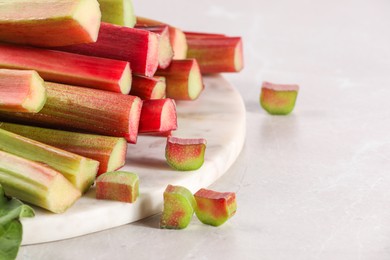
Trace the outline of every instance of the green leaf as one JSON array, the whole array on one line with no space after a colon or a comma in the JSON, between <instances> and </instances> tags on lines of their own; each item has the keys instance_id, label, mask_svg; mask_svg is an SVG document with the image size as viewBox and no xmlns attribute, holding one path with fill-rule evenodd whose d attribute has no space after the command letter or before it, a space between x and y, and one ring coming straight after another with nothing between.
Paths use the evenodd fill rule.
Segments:
<instances>
[{"instance_id":1,"label":"green leaf","mask_svg":"<svg viewBox=\"0 0 390 260\"><path fill-rule=\"evenodd\" d=\"M33 209L29 206L22 203L21 201L14 198L8 198L5 194L3 189L0 184L0 260L16 259L17 254L21 243L22 237L22 225L18 218L23 217L33 217L35 214Z\"/></svg>"},{"instance_id":2,"label":"green leaf","mask_svg":"<svg viewBox=\"0 0 390 260\"><path fill-rule=\"evenodd\" d=\"M21 243L22 237L22 225L19 220L12 220L12 221L4 225L0 225L0 259L3 260L11 260L16 258Z\"/></svg>"}]
</instances>

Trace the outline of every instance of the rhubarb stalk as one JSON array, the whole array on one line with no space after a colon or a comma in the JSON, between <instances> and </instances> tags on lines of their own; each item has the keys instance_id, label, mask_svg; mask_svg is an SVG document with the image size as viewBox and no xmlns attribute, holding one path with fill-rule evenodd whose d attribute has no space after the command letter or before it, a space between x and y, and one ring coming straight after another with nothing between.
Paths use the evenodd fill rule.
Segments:
<instances>
[{"instance_id":1,"label":"rhubarb stalk","mask_svg":"<svg viewBox=\"0 0 390 260\"><path fill-rule=\"evenodd\" d=\"M143 103L142 109L139 126L139 133L155 133L153 134L161 133L165 133L177 129L177 117L175 101L169 98L164 99L150 100L144 100Z\"/></svg>"},{"instance_id":2,"label":"rhubarb stalk","mask_svg":"<svg viewBox=\"0 0 390 260\"><path fill-rule=\"evenodd\" d=\"M168 25L169 27L169 35L170 41L174 54L173 59L178 59L176 60L185 59L187 55L187 46L186 37L183 31L180 29L162 22L147 18L138 16L136 17L137 21L136 26L149 26Z\"/></svg>"},{"instance_id":3,"label":"rhubarb stalk","mask_svg":"<svg viewBox=\"0 0 390 260\"><path fill-rule=\"evenodd\" d=\"M114 137L90 134L58 130L10 123L0 123L0 128L26 137L67 151L73 153L81 155L94 160L99 161L99 169L97 175L98 176L103 173L116 170L123 166L125 163L127 148L127 143L125 139L120 137Z\"/></svg>"},{"instance_id":4,"label":"rhubarb stalk","mask_svg":"<svg viewBox=\"0 0 390 260\"><path fill-rule=\"evenodd\" d=\"M0 41L5 42L46 47L62 46L81 43L95 42L97 38L100 25L101 14L98 2L95 0L14 0L10 1L1 1L0 16Z\"/></svg>"},{"instance_id":5,"label":"rhubarb stalk","mask_svg":"<svg viewBox=\"0 0 390 260\"><path fill-rule=\"evenodd\" d=\"M16 70L0 69L0 110L4 111L19 112L31 112L35 113L41 110L46 101L46 91L43 80L36 71L28 70Z\"/></svg>"},{"instance_id":6,"label":"rhubarb stalk","mask_svg":"<svg viewBox=\"0 0 390 260\"><path fill-rule=\"evenodd\" d=\"M134 27L136 21L136 17L134 11L132 0L98 0L100 7L102 15L102 21L105 22L123 26L130 27Z\"/></svg>"},{"instance_id":7,"label":"rhubarb stalk","mask_svg":"<svg viewBox=\"0 0 390 260\"><path fill-rule=\"evenodd\" d=\"M166 97L166 87L165 78L160 76L150 77L148 77L140 75L133 75L132 82L132 87L130 92L130 96L131 95L137 96L144 100L149 99L161 99Z\"/></svg>"},{"instance_id":8,"label":"rhubarb stalk","mask_svg":"<svg viewBox=\"0 0 390 260\"><path fill-rule=\"evenodd\" d=\"M127 94L129 93L131 85L131 72L128 62L81 55L51 50L4 44L0 44L0 68L19 69L25 69L36 70L45 81L50 81L67 84L82 86Z\"/></svg>"},{"instance_id":9,"label":"rhubarb stalk","mask_svg":"<svg viewBox=\"0 0 390 260\"><path fill-rule=\"evenodd\" d=\"M74 187L62 174L50 167L42 163L25 159L3 151L0 151L0 183L4 189L6 195L10 196L43 208L55 213L61 213L65 211L78 199L81 197L81 192Z\"/></svg>"},{"instance_id":10,"label":"rhubarb stalk","mask_svg":"<svg viewBox=\"0 0 390 260\"><path fill-rule=\"evenodd\" d=\"M62 173L76 188L82 192L86 192L94 182L98 170L99 162L79 155L68 152L63 150L28 138L2 129L0 129L0 150L17 155L26 159L43 163Z\"/></svg>"},{"instance_id":11,"label":"rhubarb stalk","mask_svg":"<svg viewBox=\"0 0 390 260\"><path fill-rule=\"evenodd\" d=\"M218 34L194 33L185 33L186 35L188 47L187 56L189 58L194 58L198 61L201 72L205 74L208 73L235 72L242 70L243 66L243 50L241 37L230 37Z\"/></svg>"},{"instance_id":12,"label":"rhubarb stalk","mask_svg":"<svg viewBox=\"0 0 390 260\"><path fill-rule=\"evenodd\" d=\"M155 74L159 76L164 76L166 79L166 87L167 97L177 100L193 100L199 97L204 88L202 76L197 62L195 59L187 59L183 60L173 60L168 68L164 69L159 69Z\"/></svg>"},{"instance_id":13,"label":"rhubarb stalk","mask_svg":"<svg viewBox=\"0 0 390 260\"><path fill-rule=\"evenodd\" d=\"M86 55L126 61L130 62L130 66L133 73L149 76L153 76L158 66L158 58L159 36L155 33L139 29L125 27L107 23L101 23L98 39L95 43L66 46L58 48L58 50Z\"/></svg>"},{"instance_id":14,"label":"rhubarb stalk","mask_svg":"<svg viewBox=\"0 0 390 260\"><path fill-rule=\"evenodd\" d=\"M173 58L174 52L173 54L173 49L170 42L169 30L169 26L165 25L157 25L155 26L139 26L135 27L137 28L149 31L155 33L159 35L159 41L158 56L159 68L164 68L168 67L170 63Z\"/></svg>"},{"instance_id":15,"label":"rhubarb stalk","mask_svg":"<svg viewBox=\"0 0 390 260\"><path fill-rule=\"evenodd\" d=\"M0 120L19 123L23 123L52 128L60 128L70 130L81 131L110 136L125 137L128 142L135 143L137 139L139 120L142 104L142 100L138 97L105 91L46 82L47 94L47 100L45 105L41 111L35 114L27 113L18 113L0 112Z\"/></svg>"}]
</instances>

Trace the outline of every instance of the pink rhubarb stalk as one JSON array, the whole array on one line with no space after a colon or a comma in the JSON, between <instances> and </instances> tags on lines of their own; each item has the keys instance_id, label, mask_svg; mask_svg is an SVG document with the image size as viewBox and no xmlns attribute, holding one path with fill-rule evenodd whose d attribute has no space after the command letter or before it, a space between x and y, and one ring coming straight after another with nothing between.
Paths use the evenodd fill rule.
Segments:
<instances>
[{"instance_id":1,"label":"pink rhubarb stalk","mask_svg":"<svg viewBox=\"0 0 390 260\"><path fill-rule=\"evenodd\" d=\"M67 46L58 48L58 50L86 55L126 61L130 62L130 66L133 73L149 76L153 76L158 66L158 59L159 37L157 34L144 30L132 28L106 23L101 23L98 39L95 43L83 44Z\"/></svg>"},{"instance_id":2,"label":"pink rhubarb stalk","mask_svg":"<svg viewBox=\"0 0 390 260\"><path fill-rule=\"evenodd\" d=\"M0 120L19 123L26 123L46 127L80 131L111 136L124 137L129 142L136 143L138 131L139 120L142 104L142 100L138 97L105 91L46 82L47 94L47 100L45 105L42 110L38 113L33 114L29 113L18 113L0 112Z\"/></svg>"},{"instance_id":3,"label":"pink rhubarb stalk","mask_svg":"<svg viewBox=\"0 0 390 260\"><path fill-rule=\"evenodd\" d=\"M144 99L143 103L139 126L139 133L155 133L153 134L161 133L165 133L177 129L177 117L175 101L173 99L165 98L167 99L145 100Z\"/></svg>"},{"instance_id":4,"label":"pink rhubarb stalk","mask_svg":"<svg viewBox=\"0 0 390 260\"><path fill-rule=\"evenodd\" d=\"M132 87L130 92L130 96L131 95L137 96L144 100L149 99L161 99L166 97L166 87L165 78L156 76L154 77L148 77L140 75L133 75L132 83Z\"/></svg>"},{"instance_id":5,"label":"pink rhubarb stalk","mask_svg":"<svg viewBox=\"0 0 390 260\"><path fill-rule=\"evenodd\" d=\"M186 35L188 45L187 58L194 58L198 61L201 72L205 74L209 73L236 72L242 70L243 66L243 50L241 37L230 37L217 34L195 33L185 33Z\"/></svg>"},{"instance_id":6,"label":"pink rhubarb stalk","mask_svg":"<svg viewBox=\"0 0 390 260\"><path fill-rule=\"evenodd\" d=\"M131 72L128 62L81 55L51 50L4 44L0 44L0 68L21 69L25 69L36 70L45 81L50 81L67 84L82 86L99 89L128 94L131 86Z\"/></svg>"},{"instance_id":7,"label":"pink rhubarb stalk","mask_svg":"<svg viewBox=\"0 0 390 260\"><path fill-rule=\"evenodd\" d=\"M158 52L159 68L164 68L168 67L170 63L173 58L174 52L173 54L173 49L170 42L169 30L169 26L165 25L157 25L155 26L139 26L135 27L137 28L149 31L155 33L159 35L159 48Z\"/></svg>"},{"instance_id":8,"label":"pink rhubarb stalk","mask_svg":"<svg viewBox=\"0 0 390 260\"><path fill-rule=\"evenodd\" d=\"M0 110L4 111L19 112L31 112L35 113L41 110L46 101L46 91L43 80L36 71L28 70L16 70L0 69Z\"/></svg>"},{"instance_id":9,"label":"pink rhubarb stalk","mask_svg":"<svg viewBox=\"0 0 390 260\"><path fill-rule=\"evenodd\" d=\"M164 69L159 69L156 73L156 75L165 77L166 81L166 89L167 97L177 100L196 100L204 89L203 80L197 61L194 59L186 59L184 60L173 60L168 68Z\"/></svg>"},{"instance_id":10,"label":"pink rhubarb stalk","mask_svg":"<svg viewBox=\"0 0 390 260\"><path fill-rule=\"evenodd\" d=\"M92 42L96 41L100 25L101 14L97 0L27 0L19 1L13 0L11 1L1 1L0 14L0 41L5 42L44 47L50 47Z\"/></svg>"},{"instance_id":11,"label":"pink rhubarb stalk","mask_svg":"<svg viewBox=\"0 0 390 260\"><path fill-rule=\"evenodd\" d=\"M178 59L176 60L185 59L187 55L187 48L188 48L185 35L183 31L180 29L162 22L147 18L143 17L137 16L137 21L136 26L149 26L168 25L169 27L169 33L170 43L172 47L174 54L173 59Z\"/></svg>"}]
</instances>

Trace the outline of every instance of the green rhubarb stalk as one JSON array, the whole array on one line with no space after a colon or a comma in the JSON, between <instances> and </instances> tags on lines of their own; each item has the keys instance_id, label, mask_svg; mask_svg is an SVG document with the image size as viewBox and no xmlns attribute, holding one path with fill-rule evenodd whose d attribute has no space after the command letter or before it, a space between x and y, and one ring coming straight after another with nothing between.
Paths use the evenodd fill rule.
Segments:
<instances>
[{"instance_id":1,"label":"green rhubarb stalk","mask_svg":"<svg viewBox=\"0 0 390 260\"><path fill-rule=\"evenodd\" d=\"M95 42L97 38L100 25L101 14L97 0L13 0L4 1L0 1L0 41L5 42L46 47L62 46L71 44Z\"/></svg>"},{"instance_id":2,"label":"green rhubarb stalk","mask_svg":"<svg viewBox=\"0 0 390 260\"><path fill-rule=\"evenodd\" d=\"M142 105L142 100L138 97L111 92L80 87L46 82L47 96L47 100L43 109L38 113L20 113L0 112L0 120L17 123L22 123L45 127L76 131L85 132L110 136L123 137L129 142L136 143L138 132L139 119Z\"/></svg>"},{"instance_id":3,"label":"green rhubarb stalk","mask_svg":"<svg viewBox=\"0 0 390 260\"><path fill-rule=\"evenodd\" d=\"M26 159L43 163L62 173L76 188L82 192L86 192L93 183L97 173L99 162L73 153L68 152L63 150L28 138L2 129L0 129L0 150L17 155Z\"/></svg>"},{"instance_id":4,"label":"green rhubarb stalk","mask_svg":"<svg viewBox=\"0 0 390 260\"><path fill-rule=\"evenodd\" d=\"M98 175L110 171L115 171L125 164L127 149L127 143L124 138L98 135L65 131L31 126L9 123L0 123L0 128L52 146L93 159L100 162L99 166Z\"/></svg>"},{"instance_id":5,"label":"green rhubarb stalk","mask_svg":"<svg viewBox=\"0 0 390 260\"><path fill-rule=\"evenodd\" d=\"M4 111L21 112L30 112L35 113L40 111L46 102L46 91L43 80L36 71L30 70L18 70L0 69L0 110Z\"/></svg>"},{"instance_id":6,"label":"green rhubarb stalk","mask_svg":"<svg viewBox=\"0 0 390 260\"><path fill-rule=\"evenodd\" d=\"M102 21L105 22L123 26L130 27L134 27L136 21L136 17L134 11L132 0L98 0L100 7L102 15Z\"/></svg>"},{"instance_id":7,"label":"green rhubarb stalk","mask_svg":"<svg viewBox=\"0 0 390 260\"><path fill-rule=\"evenodd\" d=\"M43 208L55 213L62 213L72 205L73 205L76 200L81 197L81 192L74 187L62 174L45 164L39 162L35 162L0 150L0 183L3 187L6 195L10 196Z\"/></svg>"}]
</instances>

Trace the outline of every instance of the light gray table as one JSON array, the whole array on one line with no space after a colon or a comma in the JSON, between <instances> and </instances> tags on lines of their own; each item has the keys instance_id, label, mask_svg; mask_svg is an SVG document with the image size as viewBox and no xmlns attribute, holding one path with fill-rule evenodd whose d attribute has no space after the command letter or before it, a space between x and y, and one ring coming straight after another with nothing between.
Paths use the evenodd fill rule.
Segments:
<instances>
[{"instance_id":1,"label":"light gray table","mask_svg":"<svg viewBox=\"0 0 390 260\"><path fill-rule=\"evenodd\" d=\"M390 36L390 2L385 0L327 1L289 0L265 1L200 0L191 2L176 0L166 1L134 0L134 6L140 15L162 20L187 30L213 32L244 36L245 68L240 74L224 75L242 94L247 109L247 137L245 146L235 165L210 188L237 192L238 210L236 215L223 226L216 228L203 225L196 218L185 231L158 230L159 215L128 225L64 241L21 247L18 259L284 259L390 259ZM262 80L283 83L297 83L301 87L295 110L290 116L270 116L260 108L258 99Z\"/></svg>"}]
</instances>

